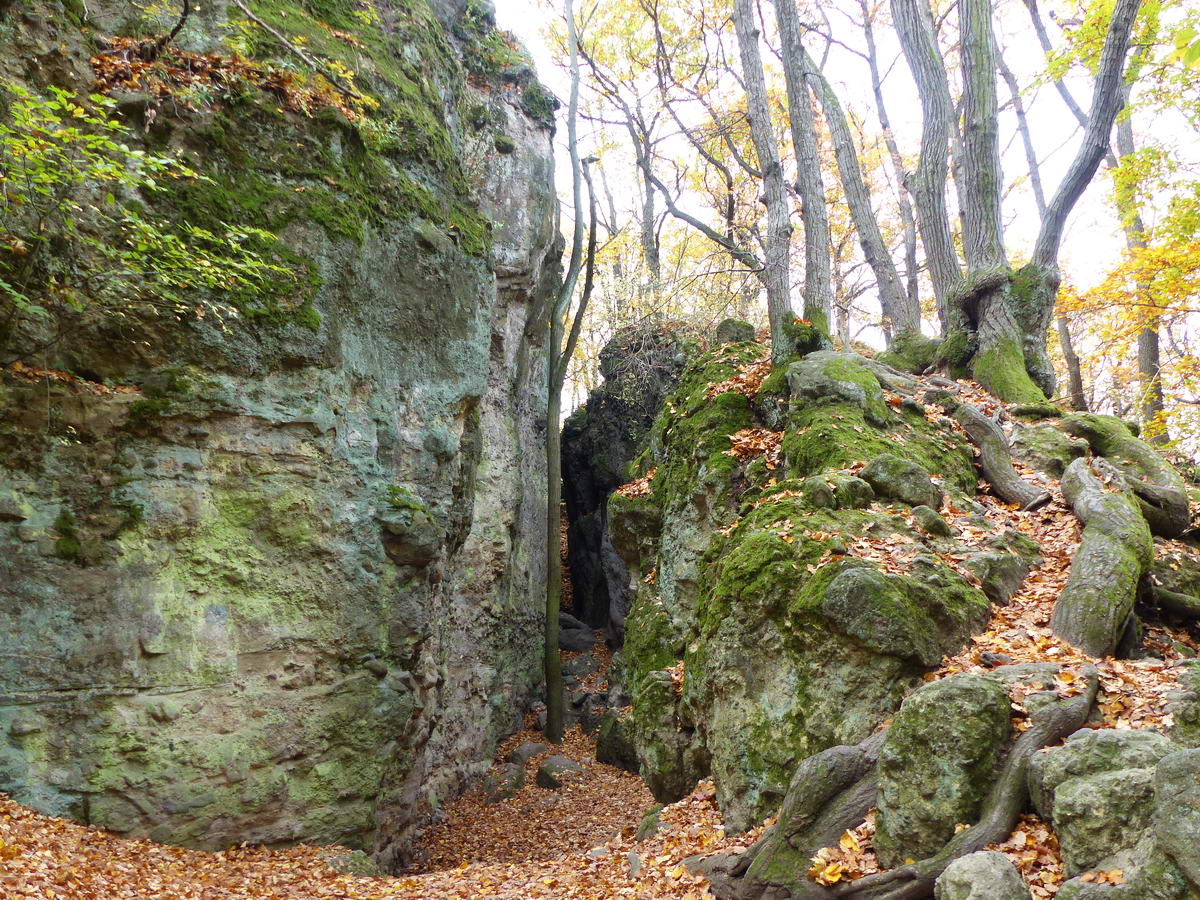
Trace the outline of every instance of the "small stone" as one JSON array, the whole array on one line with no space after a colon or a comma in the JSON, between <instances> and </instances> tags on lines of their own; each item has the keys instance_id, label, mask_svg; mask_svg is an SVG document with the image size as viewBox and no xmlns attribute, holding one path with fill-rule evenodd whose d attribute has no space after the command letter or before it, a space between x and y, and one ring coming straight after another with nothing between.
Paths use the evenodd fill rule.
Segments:
<instances>
[{"instance_id":1,"label":"small stone","mask_svg":"<svg viewBox=\"0 0 1200 900\"><path fill-rule=\"evenodd\" d=\"M487 804L496 803L514 797L524 785L525 781L524 767L520 764L509 762L493 770L484 780L482 788Z\"/></svg>"},{"instance_id":2,"label":"small stone","mask_svg":"<svg viewBox=\"0 0 1200 900\"><path fill-rule=\"evenodd\" d=\"M751 323L733 318L726 318L718 324L715 333L715 343L719 345L736 342L751 342L755 340L755 329Z\"/></svg>"},{"instance_id":3,"label":"small stone","mask_svg":"<svg viewBox=\"0 0 1200 900\"><path fill-rule=\"evenodd\" d=\"M568 778L583 771L582 767L574 761L564 756L556 755L548 759L539 766L535 778L536 784L544 788L555 790L559 789Z\"/></svg>"},{"instance_id":4,"label":"small stone","mask_svg":"<svg viewBox=\"0 0 1200 900\"><path fill-rule=\"evenodd\" d=\"M641 861L639 856L636 851L630 850L627 857L631 875L636 876L641 867Z\"/></svg>"},{"instance_id":5,"label":"small stone","mask_svg":"<svg viewBox=\"0 0 1200 900\"><path fill-rule=\"evenodd\" d=\"M995 851L979 851L954 860L936 881L935 894L937 900L1028 900L1030 893L1023 879L1005 855Z\"/></svg>"},{"instance_id":6,"label":"small stone","mask_svg":"<svg viewBox=\"0 0 1200 900\"><path fill-rule=\"evenodd\" d=\"M364 663L364 667L367 671L380 678L385 677L389 670L387 664L380 660L375 658L371 658Z\"/></svg>"},{"instance_id":7,"label":"small stone","mask_svg":"<svg viewBox=\"0 0 1200 900\"><path fill-rule=\"evenodd\" d=\"M611 854L608 848L603 846L597 846L587 851L586 855L588 858L593 860L605 858Z\"/></svg>"},{"instance_id":8,"label":"small stone","mask_svg":"<svg viewBox=\"0 0 1200 900\"><path fill-rule=\"evenodd\" d=\"M525 741L513 750L509 752L505 758L506 762L518 764L522 766L531 759L551 749L547 744Z\"/></svg>"},{"instance_id":9,"label":"small stone","mask_svg":"<svg viewBox=\"0 0 1200 900\"><path fill-rule=\"evenodd\" d=\"M946 537L951 536L951 529L948 523L932 508L922 505L914 506L912 511L914 518L921 529L930 535Z\"/></svg>"},{"instance_id":10,"label":"small stone","mask_svg":"<svg viewBox=\"0 0 1200 900\"><path fill-rule=\"evenodd\" d=\"M583 676L594 672L599 668L600 664L591 653L582 653L582 654L570 660L562 665L562 674L565 676Z\"/></svg>"}]
</instances>

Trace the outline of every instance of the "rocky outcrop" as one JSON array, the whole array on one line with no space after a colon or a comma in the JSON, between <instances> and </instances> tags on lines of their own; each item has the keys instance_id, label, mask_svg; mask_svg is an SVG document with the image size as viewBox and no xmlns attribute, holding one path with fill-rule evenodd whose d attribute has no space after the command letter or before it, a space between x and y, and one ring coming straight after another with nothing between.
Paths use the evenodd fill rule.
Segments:
<instances>
[{"instance_id":1,"label":"rocky outcrop","mask_svg":"<svg viewBox=\"0 0 1200 900\"><path fill-rule=\"evenodd\" d=\"M592 626L607 630L611 639L618 643L623 639L624 623L633 594L628 570L614 548L608 531L607 500L612 491L629 480L627 468L650 428L667 392L673 387L693 345L667 327L640 325L621 330L602 350L598 361L603 383L589 394L588 401L566 420L562 434L563 495L569 527L568 540L574 615Z\"/></svg>"},{"instance_id":2,"label":"rocky outcrop","mask_svg":"<svg viewBox=\"0 0 1200 900\"><path fill-rule=\"evenodd\" d=\"M885 401L881 377L899 385L903 377L852 354L819 351L777 369L752 397L736 389L712 390L761 357L758 346L735 342L692 360L647 437L639 475L655 468L645 496L613 495L608 504L610 531L637 592L629 615L620 672L634 705L627 722L643 775L661 801L679 799L701 775L712 773L727 824L742 828L779 806L800 761L829 747L860 743L893 713L923 672L960 647L990 613L987 597L939 558L935 540L965 557L971 554L952 537L914 533L905 507L887 507L875 494L897 479L880 477L874 491L861 463L895 450L902 435L907 461L920 468L926 489L921 499L939 505L943 492L959 498L974 490L975 476L966 444L937 430L918 403L892 407ZM763 424L760 411L783 385L791 385L775 461L765 455L740 458L731 452L731 435ZM902 571L847 553L849 543L902 540L912 550Z\"/></svg>"},{"instance_id":3,"label":"rocky outcrop","mask_svg":"<svg viewBox=\"0 0 1200 900\"><path fill-rule=\"evenodd\" d=\"M39 809L172 843L213 848L237 842L332 842L370 850L386 866L402 861L415 825L491 761L484 758L538 689L544 549L544 386L539 317L556 275L556 221L550 136L553 103L478 4L416 2L360 17L351 5L321 4L323 20L297 3L253 4L266 21L358 71L358 84L379 102L355 122L328 108L304 117L252 85L197 94L187 103L141 97L145 141L183 155L207 178L164 191L148 205L162 222L239 223L265 228L312 288L306 297L270 310L248 309L222 323L185 319L93 323L33 361L78 373L91 384L4 375L0 387L0 789ZM94 47L75 16L30 0L10 9L0 43L5 78L88 93ZM217 2L185 27L180 45L220 55L227 5ZM130 22L126 3L87 5L88 28L104 35L158 24ZM289 52L265 40L252 45L266 63Z\"/></svg>"}]
</instances>

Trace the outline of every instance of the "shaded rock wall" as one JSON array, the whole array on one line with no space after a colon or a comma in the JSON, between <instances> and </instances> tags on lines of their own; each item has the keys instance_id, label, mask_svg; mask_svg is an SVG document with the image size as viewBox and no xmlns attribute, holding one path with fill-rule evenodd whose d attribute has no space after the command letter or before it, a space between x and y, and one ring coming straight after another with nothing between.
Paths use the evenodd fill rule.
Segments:
<instances>
[{"instance_id":1,"label":"shaded rock wall","mask_svg":"<svg viewBox=\"0 0 1200 900\"><path fill-rule=\"evenodd\" d=\"M279 108L276 98L253 89L195 105L162 104L143 137L155 151L179 151L212 180L172 190L150 205L167 219L240 221L268 228L308 271L312 294L267 316L247 309L225 331L206 321L84 322L72 339L31 361L139 389L128 393L5 374L0 380L0 789L40 809L173 843L212 848L235 842L336 842L374 850L382 863L397 864L422 817L461 788L539 689L544 496L544 380L538 313L558 274L549 99L520 63L502 59L485 9L380 2L370 23L339 4L257 4L258 14L324 53L353 52L361 86L382 102L356 124L327 109L308 118ZM92 80L89 30L116 34L129 27L126 3L92 3L86 29L57 5L16 2L0 37L4 76L43 89L50 81L86 93ZM185 47L221 53L225 6L218 3L184 29ZM321 23L356 34L362 47L337 42ZM288 53L264 43L258 50L266 61Z\"/></svg>"},{"instance_id":2,"label":"shaded rock wall","mask_svg":"<svg viewBox=\"0 0 1200 900\"><path fill-rule=\"evenodd\" d=\"M569 526L568 547L574 601L573 614L597 628L607 628L611 638L620 641L633 593L627 568L612 545L608 532L607 501L611 492L628 480L628 467L649 430L668 391L674 386L693 346L666 328L635 326L618 333L600 353L600 370L604 381L565 422L562 435L563 494Z\"/></svg>"}]
</instances>

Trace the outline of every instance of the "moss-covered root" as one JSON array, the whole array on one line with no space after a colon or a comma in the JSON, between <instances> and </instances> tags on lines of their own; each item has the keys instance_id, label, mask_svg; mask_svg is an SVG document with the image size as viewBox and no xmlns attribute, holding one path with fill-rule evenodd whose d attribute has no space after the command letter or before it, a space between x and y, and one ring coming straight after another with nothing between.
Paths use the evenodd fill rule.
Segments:
<instances>
[{"instance_id":1,"label":"moss-covered root","mask_svg":"<svg viewBox=\"0 0 1200 900\"><path fill-rule=\"evenodd\" d=\"M718 897L733 897L744 900L786 896L793 899L812 900L828 896L826 890L806 878L811 856L823 847L835 844L843 833L861 823L875 801L877 791L876 764L886 733L885 729L854 746L835 746L807 758L794 773L777 823L744 853L710 858L700 865Z\"/></svg>"},{"instance_id":2,"label":"moss-covered root","mask_svg":"<svg viewBox=\"0 0 1200 900\"><path fill-rule=\"evenodd\" d=\"M1138 585L1153 559L1153 543L1149 528L1132 493L1124 488L1119 471L1102 459L1088 460L1079 459L1069 465L1062 479L1063 494L1084 526L1081 545L1073 560L1067 585L1056 602L1050 625L1055 634L1093 656L1112 655L1126 628L1134 605ZM1114 491L1107 484L1121 486Z\"/></svg>"},{"instance_id":3,"label":"moss-covered root","mask_svg":"<svg viewBox=\"0 0 1200 900\"><path fill-rule=\"evenodd\" d=\"M1099 682L1096 670L1088 665L1083 671L1086 687L1081 694L1039 709L1031 716L1031 727L1018 737L1003 764L983 807L982 815L977 823L955 835L943 849L933 856L918 862L835 886L825 895L856 900L914 900L933 896L935 881L954 860L983 849L989 844L1004 840L1011 834L1028 799L1028 771L1031 758L1040 749L1055 743L1082 726L1088 717L1095 700Z\"/></svg>"},{"instance_id":4,"label":"moss-covered root","mask_svg":"<svg viewBox=\"0 0 1200 900\"><path fill-rule=\"evenodd\" d=\"M1134 436L1123 421L1114 417L1092 414L1076 414L1064 419L1062 426L1069 434L1086 439L1094 453L1107 458L1120 470L1127 487L1132 490L1152 531L1166 537L1174 537L1183 533L1190 525L1190 515L1186 487L1181 476L1153 447Z\"/></svg>"},{"instance_id":5,"label":"moss-covered root","mask_svg":"<svg viewBox=\"0 0 1200 900\"><path fill-rule=\"evenodd\" d=\"M954 412L955 419L962 425L968 436L980 451L980 467L997 494L1008 503L1017 503L1022 510L1031 510L1039 508L1050 501L1050 494L1021 478L1012 465L1009 445L1000 427L977 408L967 403L959 403Z\"/></svg>"}]
</instances>

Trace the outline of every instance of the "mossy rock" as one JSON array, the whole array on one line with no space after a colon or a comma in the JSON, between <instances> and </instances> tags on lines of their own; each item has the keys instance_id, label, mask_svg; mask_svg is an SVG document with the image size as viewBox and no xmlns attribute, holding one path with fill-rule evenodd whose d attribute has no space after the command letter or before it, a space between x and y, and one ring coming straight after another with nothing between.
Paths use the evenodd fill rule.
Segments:
<instances>
[{"instance_id":1,"label":"mossy rock","mask_svg":"<svg viewBox=\"0 0 1200 900\"><path fill-rule=\"evenodd\" d=\"M815 508L846 509L859 509L868 508L875 499L875 493L870 484L857 476L834 472L809 477L803 481L801 489L805 501Z\"/></svg>"},{"instance_id":2,"label":"mossy rock","mask_svg":"<svg viewBox=\"0 0 1200 900\"><path fill-rule=\"evenodd\" d=\"M886 350L876 356L877 360L898 370L914 374L921 374L934 365L940 345L940 339L927 337L917 332L908 332L895 336Z\"/></svg>"},{"instance_id":3,"label":"mossy rock","mask_svg":"<svg viewBox=\"0 0 1200 900\"><path fill-rule=\"evenodd\" d=\"M1070 462L1087 454L1089 449L1086 440L1071 437L1058 427L1047 424L1034 424L1016 427L1012 439L1012 448L1015 455L1041 471L1060 479Z\"/></svg>"},{"instance_id":4,"label":"mossy rock","mask_svg":"<svg viewBox=\"0 0 1200 900\"><path fill-rule=\"evenodd\" d=\"M881 454L870 461L862 471L862 476L872 487L879 496L895 499L914 507L924 506L932 510L940 508L943 497L941 489L933 484L928 472L919 463L891 454Z\"/></svg>"},{"instance_id":5,"label":"mossy rock","mask_svg":"<svg viewBox=\"0 0 1200 900\"><path fill-rule=\"evenodd\" d=\"M881 864L893 867L908 858L921 859L935 854L954 836L956 825L974 823L1010 734L1010 702L1007 689L986 677L962 674L926 684L905 699L889 730L879 757L879 788L876 845Z\"/></svg>"},{"instance_id":6,"label":"mossy rock","mask_svg":"<svg viewBox=\"0 0 1200 900\"><path fill-rule=\"evenodd\" d=\"M937 537L950 537L951 529L948 523L931 507L924 505L918 505L912 508L913 518L921 529L929 535Z\"/></svg>"},{"instance_id":7,"label":"mossy rock","mask_svg":"<svg viewBox=\"0 0 1200 900\"><path fill-rule=\"evenodd\" d=\"M755 342L755 327L750 323L742 320L731 318L725 318L717 326L714 333L714 342L719 345L728 343L747 342Z\"/></svg>"},{"instance_id":8,"label":"mossy rock","mask_svg":"<svg viewBox=\"0 0 1200 900\"><path fill-rule=\"evenodd\" d=\"M833 404L854 406L861 409L867 421L876 426L886 426L891 420L878 379L861 361L857 354L840 353L832 351L818 351L788 365L787 378L793 410L812 404Z\"/></svg>"}]
</instances>

